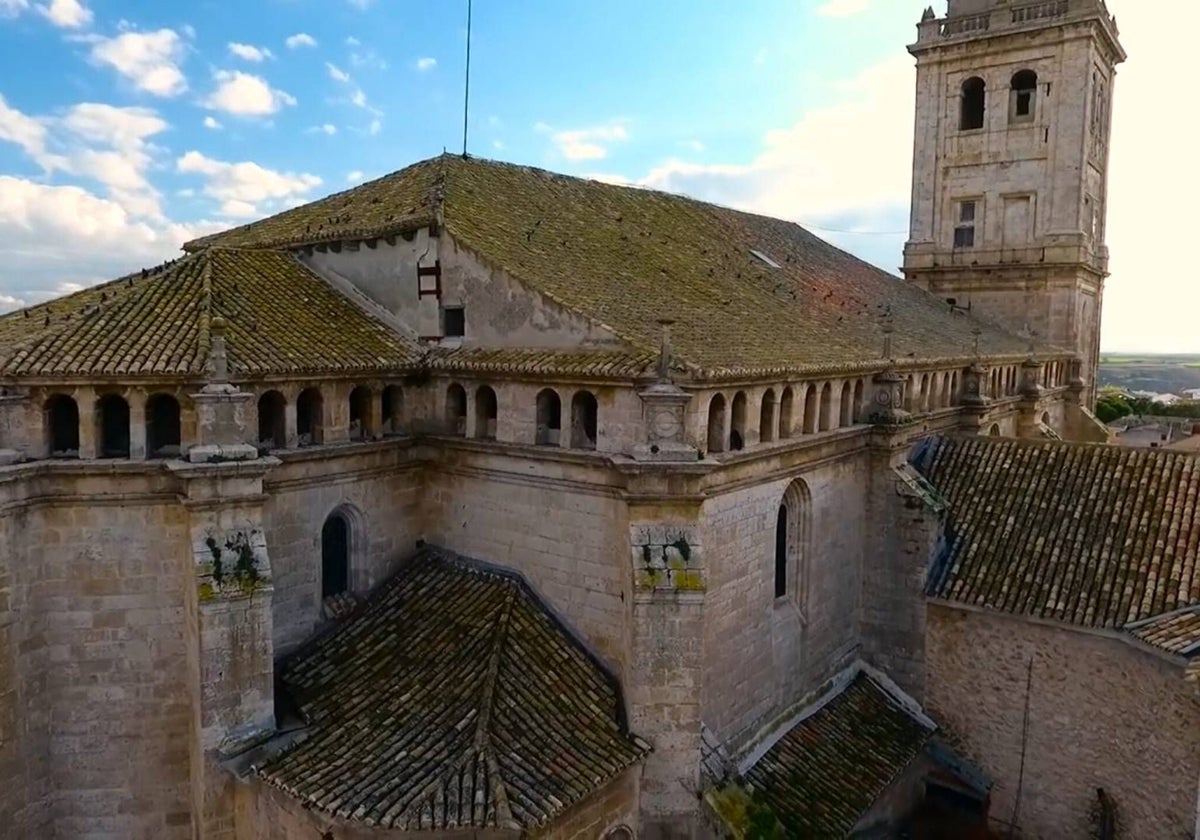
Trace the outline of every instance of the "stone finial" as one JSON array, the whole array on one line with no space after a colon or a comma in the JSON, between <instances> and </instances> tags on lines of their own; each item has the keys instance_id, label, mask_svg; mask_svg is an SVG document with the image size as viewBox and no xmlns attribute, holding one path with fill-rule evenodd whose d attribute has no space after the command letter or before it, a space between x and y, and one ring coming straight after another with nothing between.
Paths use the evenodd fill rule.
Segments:
<instances>
[{"instance_id":1,"label":"stone finial","mask_svg":"<svg viewBox=\"0 0 1200 840\"><path fill-rule=\"evenodd\" d=\"M932 6L928 6L922 14L921 23L926 23L936 18L936 15L934 11Z\"/></svg>"},{"instance_id":2,"label":"stone finial","mask_svg":"<svg viewBox=\"0 0 1200 840\"><path fill-rule=\"evenodd\" d=\"M880 317L881 330L883 334L883 339L882 358L890 364L894 362L893 335L895 331L894 324L894 318L889 307L884 309Z\"/></svg>"},{"instance_id":3,"label":"stone finial","mask_svg":"<svg viewBox=\"0 0 1200 840\"><path fill-rule=\"evenodd\" d=\"M671 330L674 320L669 318L658 319L661 337L660 351L657 368L657 378L660 383L668 383L672 381L670 372L672 359L671 336Z\"/></svg>"},{"instance_id":4,"label":"stone finial","mask_svg":"<svg viewBox=\"0 0 1200 840\"><path fill-rule=\"evenodd\" d=\"M980 348L980 341L982 330L978 325L972 328L973 342L973 355L975 359L979 359L981 355Z\"/></svg>"},{"instance_id":5,"label":"stone finial","mask_svg":"<svg viewBox=\"0 0 1200 840\"><path fill-rule=\"evenodd\" d=\"M225 337L227 326L226 320L220 316L216 316L211 319L210 326L210 344L207 362L207 371L211 383L222 384L228 382L228 364Z\"/></svg>"},{"instance_id":6,"label":"stone finial","mask_svg":"<svg viewBox=\"0 0 1200 840\"><path fill-rule=\"evenodd\" d=\"M1026 323L1018 336L1026 340L1027 344L1027 356L1029 360L1035 359L1037 346L1036 345L1038 334L1036 330L1032 329L1028 323Z\"/></svg>"}]
</instances>

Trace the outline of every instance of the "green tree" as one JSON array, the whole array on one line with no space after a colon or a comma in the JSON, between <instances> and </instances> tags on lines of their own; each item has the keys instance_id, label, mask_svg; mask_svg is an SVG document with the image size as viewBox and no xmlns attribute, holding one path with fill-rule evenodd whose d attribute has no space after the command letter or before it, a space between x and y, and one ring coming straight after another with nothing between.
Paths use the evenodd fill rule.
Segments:
<instances>
[{"instance_id":1,"label":"green tree","mask_svg":"<svg viewBox=\"0 0 1200 840\"><path fill-rule=\"evenodd\" d=\"M1098 395L1095 412L1098 419L1105 423L1111 423L1122 417L1128 416L1134 413L1134 409L1126 399L1117 392L1103 392Z\"/></svg>"}]
</instances>

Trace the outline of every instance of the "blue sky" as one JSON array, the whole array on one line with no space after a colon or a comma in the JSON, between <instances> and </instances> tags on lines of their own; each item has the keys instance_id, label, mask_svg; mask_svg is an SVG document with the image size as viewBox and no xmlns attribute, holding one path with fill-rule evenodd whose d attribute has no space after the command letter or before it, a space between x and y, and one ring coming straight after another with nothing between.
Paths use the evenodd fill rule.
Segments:
<instances>
[{"instance_id":1,"label":"blue sky","mask_svg":"<svg viewBox=\"0 0 1200 840\"><path fill-rule=\"evenodd\" d=\"M394 0L210 0L189 3L142 0L0 0L0 310L29 303L171 257L184 239L292 206L461 145L466 2ZM898 266L905 236L912 132L912 69L905 49L924 4L894 0L748 0L735 6L720 0L611 0L603 4L558 0L475 0L470 152L577 174L680 191L702 198L790 218L891 271ZM1109 224L1114 273L1105 328L1106 348L1200 350L1200 339L1181 312L1167 329L1145 304L1146 291L1177 297L1183 286L1177 262L1143 273L1123 288L1119 266L1148 265L1154 229L1112 211ZM1109 0L1140 63L1144 89L1174 71L1160 53L1160 20L1128 0ZM1115 115L1113 204L1122 198L1116 156L1149 142L1146 126L1126 119L1121 81ZM1148 170L1135 150L1139 168L1126 168L1128 207L1145 198ZM1152 95L1137 95L1141 109L1150 108ZM1124 15L1144 18L1128 28Z\"/></svg>"}]
</instances>

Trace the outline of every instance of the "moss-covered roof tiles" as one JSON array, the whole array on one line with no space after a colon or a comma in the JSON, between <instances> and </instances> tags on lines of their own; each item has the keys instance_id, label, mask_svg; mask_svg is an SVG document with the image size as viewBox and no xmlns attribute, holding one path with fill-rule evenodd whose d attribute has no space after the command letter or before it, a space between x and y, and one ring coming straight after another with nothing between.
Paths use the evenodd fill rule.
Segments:
<instances>
[{"instance_id":1,"label":"moss-covered roof tiles","mask_svg":"<svg viewBox=\"0 0 1200 840\"><path fill-rule=\"evenodd\" d=\"M493 268L506 271L527 286L616 332L636 352L656 352L659 340L658 318L676 319L674 350L681 361L699 370L756 374L823 369L867 363L880 357L883 343L878 317L886 311L894 321L894 351L898 359L966 359L973 355L974 329L979 328L982 354L1018 358L1027 350L1026 343L987 322L951 310L946 303L834 247L792 223L723 208L674 195L563 176L531 168L444 155L302 208L192 243L189 248L213 243L265 247L378 236L424 225L439 217L455 240Z\"/></svg>"},{"instance_id":2,"label":"moss-covered roof tiles","mask_svg":"<svg viewBox=\"0 0 1200 840\"><path fill-rule=\"evenodd\" d=\"M224 317L229 368L234 377L278 373L315 373L391 369L414 362L419 356L417 348L374 319L284 251L246 251L213 248L196 253L163 266L0 317L0 374L16 376L84 376L203 375L206 366L213 318Z\"/></svg>"},{"instance_id":3,"label":"moss-covered roof tiles","mask_svg":"<svg viewBox=\"0 0 1200 840\"><path fill-rule=\"evenodd\" d=\"M519 579L437 550L425 550L333 632L317 638L282 668L281 681L309 724L310 736L259 771L269 782L316 809L371 825L400 829L506 828L531 829L546 825L644 757L649 748L625 730L617 684L559 624Z\"/></svg>"},{"instance_id":4,"label":"moss-covered roof tiles","mask_svg":"<svg viewBox=\"0 0 1200 840\"><path fill-rule=\"evenodd\" d=\"M941 492L949 512L944 553L936 560L928 578L927 591L937 597L996 610L1092 627L1116 629L1200 603L1200 461L1191 455L1156 450L977 437L931 437L913 455L914 466Z\"/></svg>"},{"instance_id":5,"label":"moss-covered roof tiles","mask_svg":"<svg viewBox=\"0 0 1200 840\"><path fill-rule=\"evenodd\" d=\"M843 691L810 716L795 725L743 775L755 798L766 803L779 821L787 838L846 838L864 813L925 747L934 730L900 706L889 693L865 673L860 673Z\"/></svg>"}]
</instances>

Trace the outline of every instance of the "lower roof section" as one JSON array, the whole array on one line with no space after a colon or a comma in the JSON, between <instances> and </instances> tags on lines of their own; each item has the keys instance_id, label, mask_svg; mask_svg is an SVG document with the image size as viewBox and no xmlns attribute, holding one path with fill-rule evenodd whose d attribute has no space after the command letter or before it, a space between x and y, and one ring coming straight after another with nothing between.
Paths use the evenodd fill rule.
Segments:
<instances>
[{"instance_id":1,"label":"lower roof section","mask_svg":"<svg viewBox=\"0 0 1200 840\"><path fill-rule=\"evenodd\" d=\"M260 775L304 804L340 818L388 828L418 830L487 828L532 829L547 825L573 805L582 801L648 754L650 747L626 730L617 683L517 576L437 549L425 549L348 618L310 642L281 668L282 689L298 707L308 727L308 736L261 768Z\"/></svg>"}]
</instances>

